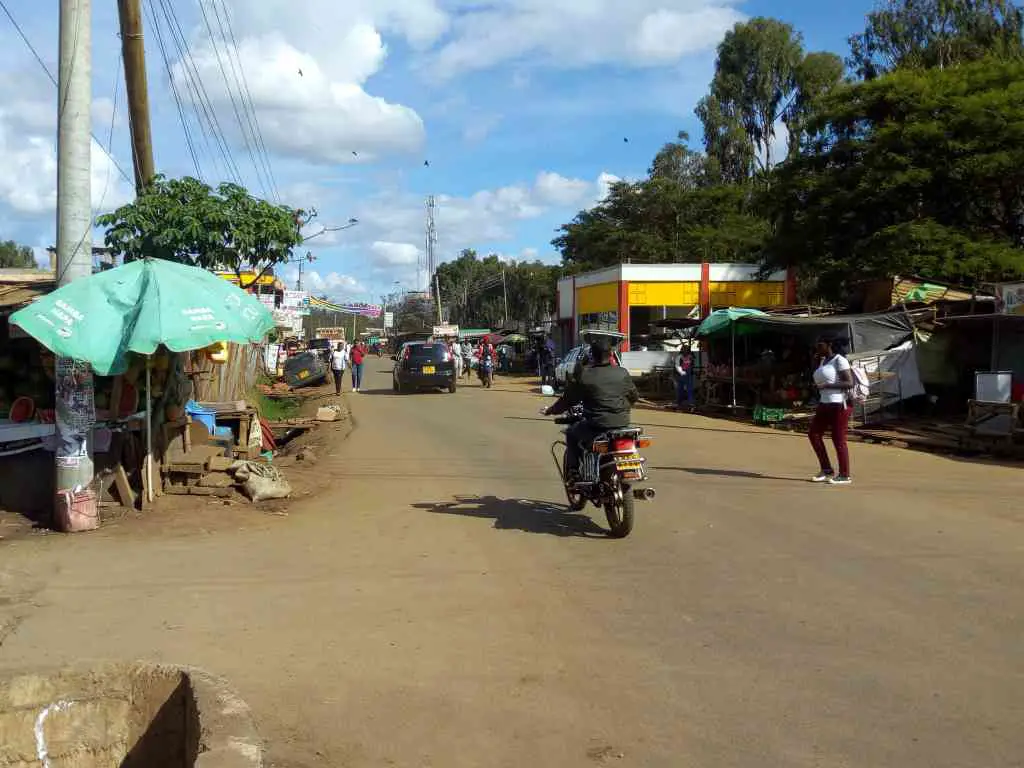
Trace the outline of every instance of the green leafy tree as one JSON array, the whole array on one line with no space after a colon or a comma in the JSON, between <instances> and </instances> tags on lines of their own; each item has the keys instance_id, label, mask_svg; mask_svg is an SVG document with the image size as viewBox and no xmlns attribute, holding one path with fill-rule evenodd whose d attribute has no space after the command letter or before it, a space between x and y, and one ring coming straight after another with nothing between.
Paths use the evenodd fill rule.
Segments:
<instances>
[{"instance_id":1,"label":"green leafy tree","mask_svg":"<svg viewBox=\"0 0 1024 768\"><path fill-rule=\"evenodd\" d=\"M797 70L804 56L801 38L790 25L775 19L759 17L735 26L719 44L715 71L710 94L698 107L698 114L704 125L707 153L716 155L723 139L738 135L736 129L741 126L749 147L742 155L748 164L748 173L753 166L765 170L772 167L777 122L782 118L792 95L797 89ZM738 181L731 172L726 180Z\"/></svg>"},{"instance_id":2,"label":"green leafy tree","mask_svg":"<svg viewBox=\"0 0 1024 768\"><path fill-rule=\"evenodd\" d=\"M864 31L849 38L851 50L848 63L858 76L864 79L873 79L898 68L946 68L973 61L992 55L1003 58L1020 58L1024 53L1022 34L1024 27L1024 12L1018 3L1008 0L886 0L881 7L868 14Z\"/></svg>"},{"instance_id":3,"label":"green leafy tree","mask_svg":"<svg viewBox=\"0 0 1024 768\"><path fill-rule=\"evenodd\" d=\"M106 228L105 242L114 254L128 260L151 257L186 263L209 269L223 269L235 272L240 277L243 269L251 269L262 275L290 258L293 250L303 239L299 229L305 220L303 211L269 203L254 197L237 184L224 183L213 189L195 178L168 179L158 175L134 201L98 218L96 224Z\"/></svg>"},{"instance_id":4,"label":"green leafy tree","mask_svg":"<svg viewBox=\"0 0 1024 768\"><path fill-rule=\"evenodd\" d=\"M767 222L755 209L755 199L746 184L713 185L692 187L664 178L651 178L641 182L614 184L604 201L590 210L580 212L573 221L562 226L560 235L551 242L562 254L563 264L567 269L584 271L626 262L643 263L668 263L684 261L737 262L757 262L767 230Z\"/></svg>"},{"instance_id":5,"label":"green leafy tree","mask_svg":"<svg viewBox=\"0 0 1024 768\"><path fill-rule=\"evenodd\" d=\"M805 154L782 165L767 199L775 230L767 249L767 267L794 267L818 284L818 294L840 298L849 282L911 273L971 285L1024 275L1024 71L1024 63L989 60L942 70L900 70L879 79L842 87L826 98L810 130L817 137Z\"/></svg>"},{"instance_id":6,"label":"green leafy tree","mask_svg":"<svg viewBox=\"0 0 1024 768\"><path fill-rule=\"evenodd\" d=\"M464 249L456 259L442 264L436 270L443 304L448 307L450 321L465 327L499 327L505 323L507 295L507 316L510 323L518 321L531 324L547 318L553 312L557 279L560 271L557 267L539 262L513 261L503 260L493 253L481 258L474 249Z\"/></svg>"},{"instance_id":7,"label":"green leafy tree","mask_svg":"<svg viewBox=\"0 0 1024 768\"><path fill-rule=\"evenodd\" d=\"M833 53L821 52L813 52L807 54L798 65L795 72L796 90L792 96L788 107L782 116L788 132L788 158L799 153L810 139L807 129L820 102L842 82L844 73L844 65L842 59Z\"/></svg>"},{"instance_id":8,"label":"green leafy tree","mask_svg":"<svg viewBox=\"0 0 1024 768\"><path fill-rule=\"evenodd\" d=\"M0 268L36 268L36 264L32 248L19 244L12 240L8 240L0 242Z\"/></svg>"},{"instance_id":9,"label":"green leafy tree","mask_svg":"<svg viewBox=\"0 0 1024 768\"><path fill-rule=\"evenodd\" d=\"M672 181L687 189L695 189L707 186L712 182L714 174L709 168L706 156L689 148L690 136L684 131L679 131L676 141L666 143L654 158L648 172L649 177L653 179L662 179Z\"/></svg>"}]
</instances>

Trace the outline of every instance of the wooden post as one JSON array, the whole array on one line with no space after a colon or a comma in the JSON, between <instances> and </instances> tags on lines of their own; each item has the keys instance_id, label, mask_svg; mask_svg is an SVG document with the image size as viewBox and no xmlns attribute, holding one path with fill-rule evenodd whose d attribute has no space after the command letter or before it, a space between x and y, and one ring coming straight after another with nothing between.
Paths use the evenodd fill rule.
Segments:
<instances>
[{"instance_id":1,"label":"wooden post","mask_svg":"<svg viewBox=\"0 0 1024 768\"><path fill-rule=\"evenodd\" d=\"M134 170L137 194L139 194L155 175L149 107L142 20L141 0L118 0L118 9L128 104Z\"/></svg>"}]
</instances>

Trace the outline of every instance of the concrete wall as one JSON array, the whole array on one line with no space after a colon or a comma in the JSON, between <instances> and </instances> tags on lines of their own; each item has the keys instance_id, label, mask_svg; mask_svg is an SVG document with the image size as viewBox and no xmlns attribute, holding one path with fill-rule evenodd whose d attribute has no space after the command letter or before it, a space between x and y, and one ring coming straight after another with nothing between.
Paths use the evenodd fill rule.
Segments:
<instances>
[{"instance_id":1,"label":"concrete wall","mask_svg":"<svg viewBox=\"0 0 1024 768\"><path fill-rule=\"evenodd\" d=\"M0 678L0 768L202 768L257 768L262 765L262 748L254 730L248 708L221 682L195 669L145 664L103 664L95 667L11 674Z\"/></svg>"}]
</instances>

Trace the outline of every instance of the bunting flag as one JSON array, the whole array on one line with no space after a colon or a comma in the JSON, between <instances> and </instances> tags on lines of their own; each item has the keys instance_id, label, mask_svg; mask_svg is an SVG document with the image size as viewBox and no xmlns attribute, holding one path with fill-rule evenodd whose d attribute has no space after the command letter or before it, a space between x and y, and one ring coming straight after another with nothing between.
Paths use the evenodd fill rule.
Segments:
<instances>
[{"instance_id":1,"label":"bunting flag","mask_svg":"<svg viewBox=\"0 0 1024 768\"><path fill-rule=\"evenodd\" d=\"M358 315L369 318L376 318L381 317L383 313L381 305L368 304L364 303L353 303L337 304L311 296L309 300L309 309Z\"/></svg>"}]
</instances>

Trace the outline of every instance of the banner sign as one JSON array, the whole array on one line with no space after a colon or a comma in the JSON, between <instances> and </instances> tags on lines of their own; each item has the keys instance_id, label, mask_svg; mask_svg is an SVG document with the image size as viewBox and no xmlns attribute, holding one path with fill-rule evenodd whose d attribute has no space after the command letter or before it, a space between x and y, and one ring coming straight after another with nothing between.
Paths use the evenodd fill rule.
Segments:
<instances>
[{"instance_id":1,"label":"banner sign","mask_svg":"<svg viewBox=\"0 0 1024 768\"><path fill-rule=\"evenodd\" d=\"M369 318L377 318L381 316L382 312L382 306L378 305L362 303L351 303L337 304L314 297L310 297L309 302L310 309L358 315Z\"/></svg>"}]
</instances>

